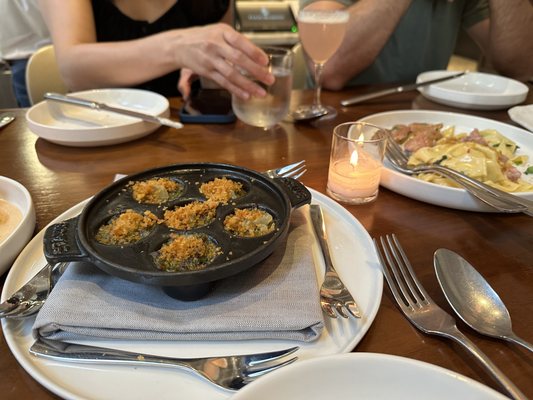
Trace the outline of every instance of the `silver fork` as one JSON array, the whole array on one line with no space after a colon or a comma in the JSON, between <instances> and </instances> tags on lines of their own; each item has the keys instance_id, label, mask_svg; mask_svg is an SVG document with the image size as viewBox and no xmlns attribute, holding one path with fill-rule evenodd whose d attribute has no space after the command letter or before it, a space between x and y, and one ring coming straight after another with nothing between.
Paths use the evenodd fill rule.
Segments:
<instances>
[{"instance_id":1,"label":"silver fork","mask_svg":"<svg viewBox=\"0 0 533 400\"><path fill-rule=\"evenodd\" d=\"M69 362L119 364L175 367L188 369L193 371L216 385L229 390L237 390L267 373L294 362L298 357L293 357L283 361L284 358L296 352L300 347L294 347L284 350L262 353L242 355L184 359L151 355L106 348L75 344L46 339L39 337L30 349L30 353L44 358Z\"/></svg>"},{"instance_id":2,"label":"silver fork","mask_svg":"<svg viewBox=\"0 0 533 400\"><path fill-rule=\"evenodd\" d=\"M39 311L68 264L69 263L59 263L52 266L48 263L25 284L5 301L0 304L0 318L21 318L33 315Z\"/></svg>"},{"instance_id":3,"label":"silver fork","mask_svg":"<svg viewBox=\"0 0 533 400\"><path fill-rule=\"evenodd\" d=\"M477 360L514 399L526 399L525 395L503 374L485 354L456 327L455 320L452 316L440 308L430 297L418 280L406 255L395 235L380 236L379 241L374 238L374 243L386 280L393 295L402 312L413 325L424 333L441 336L455 341L471 353Z\"/></svg>"},{"instance_id":4,"label":"silver fork","mask_svg":"<svg viewBox=\"0 0 533 400\"><path fill-rule=\"evenodd\" d=\"M313 226L317 236L324 259L326 268L325 277L320 289L320 301L323 311L332 318L337 318L337 314L348 319L350 314L357 318L362 316L354 299L338 275L333 265L331 258L327 241L327 236L322 211L319 205L313 204L310 207L310 213Z\"/></svg>"},{"instance_id":5,"label":"silver fork","mask_svg":"<svg viewBox=\"0 0 533 400\"><path fill-rule=\"evenodd\" d=\"M410 175L426 172L435 172L456 182L471 194L486 204L502 212L511 213L515 213L522 212L533 217L533 202L529 200L518 197L485 184L460 172L438 164L411 166L408 165L408 158L399 144L389 136L386 152L387 158L391 163L394 168L403 173Z\"/></svg>"},{"instance_id":6,"label":"silver fork","mask_svg":"<svg viewBox=\"0 0 533 400\"><path fill-rule=\"evenodd\" d=\"M262 172L266 175L271 178L279 178L281 177L297 179L301 177L307 170L305 164L305 160L301 160L301 161L282 167L272 169Z\"/></svg>"}]
</instances>

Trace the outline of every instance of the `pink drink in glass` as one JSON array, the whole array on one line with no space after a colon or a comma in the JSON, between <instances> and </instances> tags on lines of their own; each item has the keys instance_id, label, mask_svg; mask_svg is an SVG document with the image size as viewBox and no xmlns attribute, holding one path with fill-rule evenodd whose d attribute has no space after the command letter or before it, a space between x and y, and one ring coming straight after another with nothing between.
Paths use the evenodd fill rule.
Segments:
<instances>
[{"instance_id":1,"label":"pink drink in glass","mask_svg":"<svg viewBox=\"0 0 533 400\"><path fill-rule=\"evenodd\" d=\"M310 58L317 64L324 64L335 52L339 47L344 37L349 16L348 12L336 10L301 10L298 19L299 34L304 49Z\"/></svg>"}]
</instances>

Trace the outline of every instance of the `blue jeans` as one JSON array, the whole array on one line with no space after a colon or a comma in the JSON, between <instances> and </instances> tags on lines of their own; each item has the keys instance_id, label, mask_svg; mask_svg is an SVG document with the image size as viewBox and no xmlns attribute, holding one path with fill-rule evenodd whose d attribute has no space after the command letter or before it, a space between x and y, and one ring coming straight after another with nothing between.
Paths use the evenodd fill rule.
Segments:
<instances>
[{"instance_id":1,"label":"blue jeans","mask_svg":"<svg viewBox=\"0 0 533 400\"><path fill-rule=\"evenodd\" d=\"M11 68L12 76L12 83L15 96L19 107L29 107L31 106L27 91L26 84L26 66L29 59L23 59L19 60L15 60L9 62Z\"/></svg>"}]
</instances>

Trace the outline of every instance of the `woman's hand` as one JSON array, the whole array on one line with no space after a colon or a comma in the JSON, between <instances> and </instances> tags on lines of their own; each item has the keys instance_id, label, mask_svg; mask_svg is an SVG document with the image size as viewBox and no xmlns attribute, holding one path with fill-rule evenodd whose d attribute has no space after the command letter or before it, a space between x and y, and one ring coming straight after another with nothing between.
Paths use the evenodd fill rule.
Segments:
<instances>
[{"instance_id":1,"label":"woman's hand","mask_svg":"<svg viewBox=\"0 0 533 400\"><path fill-rule=\"evenodd\" d=\"M177 87L185 101L190 97L192 81L193 82L198 79L198 75L191 70L187 68L182 68L180 74L180 78Z\"/></svg>"},{"instance_id":2,"label":"woman's hand","mask_svg":"<svg viewBox=\"0 0 533 400\"><path fill-rule=\"evenodd\" d=\"M274 83L274 77L268 70L268 57L264 52L245 37L226 24L219 23L202 27L197 27L176 31L175 44L176 64L181 66L201 76L207 77L239 97L246 99L252 95L259 96L266 96L265 90L252 80L268 85ZM180 80L180 90L185 97L187 89L185 82L190 78L191 74L186 71L186 78ZM244 76L240 71L245 71L251 80Z\"/></svg>"}]
</instances>

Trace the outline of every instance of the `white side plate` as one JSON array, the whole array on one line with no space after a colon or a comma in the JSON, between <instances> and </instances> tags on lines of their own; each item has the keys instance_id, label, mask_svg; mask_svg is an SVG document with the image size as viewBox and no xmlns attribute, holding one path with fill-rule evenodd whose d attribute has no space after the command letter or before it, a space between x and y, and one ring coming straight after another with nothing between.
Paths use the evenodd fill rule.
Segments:
<instances>
[{"instance_id":1,"label":"white side plate","mask_svg":"<svg viewBox=\"0 0 533 400\"><path fill-rule=\"evenodd\" d=\"M527 86L521 82L501 76L492 74L473 72L469 72L461 77L435 84L422 87L418 89L423 96L433 101L455 107L467 109L490 110L504 109L523 102L526 98L529 90ZM442 70L438 71L428 71L421 74L417 77L417 83L430 80L435 79L456 73L456 71L449 71Z\"/></svg>"},{"instance_id":2,"label":"white side plate","mask_svg":"<svg viewBox=\"0 0 533 400\"><path fill-rule=\"evenodd\" d=\"M302 400L344 399L401 400L428 400L470 399L503 400L508 398L498 392L478 382L449 370L424 362L392 355L369 353L352 353L325 357L294 364L274 372L240 390L231 400L264 400L279 399Z\"/></svg>"},{"instance_id":3,"label":"white side plate","mask_svg":"<svg viewBox=\"0 0 533 400\"><path fill-rule=\"evenodd\" d=\"M30 130L38 136L51 142L67 146L82 147L100 146L116 144L134 140L147 135L157 129L160 125L106 111L99 111L77 106L45 100L31 107L26 114L26 119ZM149 91L137 89L98 89L94 90L70 93L74 96L107 104L113 106L129 109L167 118L170 113L168 100L162 95Z\"/></svg>"}]
</instances>

